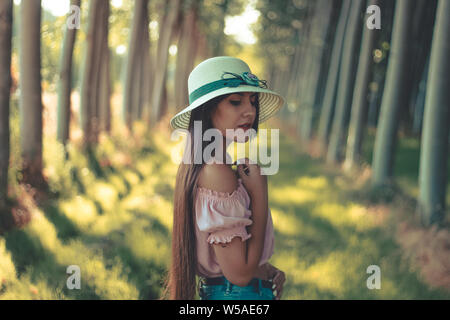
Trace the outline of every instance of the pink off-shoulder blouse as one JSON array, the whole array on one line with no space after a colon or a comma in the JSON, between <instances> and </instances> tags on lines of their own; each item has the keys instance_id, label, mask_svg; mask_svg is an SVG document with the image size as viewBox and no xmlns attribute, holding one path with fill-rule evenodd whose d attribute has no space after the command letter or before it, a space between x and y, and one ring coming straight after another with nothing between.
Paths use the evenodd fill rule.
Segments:
<instances>
[{"instance_id":1,"label":"pink off-shoulder blouse","mask_svg":"<svg viewBox=\"0 0 450 320\"><path fill-rule=\"evenodd\" d=\"M240 237L243 242L252 236L247 231L246 226L252 225L250 205L250 198L242 182L242 178L238 178L238 188L230 194L225 192L219 192L201 187L197 187L197 194L195 202L196 227L197 245L197 256L198 262L197 269L200 276L207 277L217 277L223 275L211 244L216 243L226 243L231 241L235 237ZM264 246L259 265L265 264L272 257L274 250L274 233L271 213L269 208L265 235Z\"/></svg>"}]
</instances>

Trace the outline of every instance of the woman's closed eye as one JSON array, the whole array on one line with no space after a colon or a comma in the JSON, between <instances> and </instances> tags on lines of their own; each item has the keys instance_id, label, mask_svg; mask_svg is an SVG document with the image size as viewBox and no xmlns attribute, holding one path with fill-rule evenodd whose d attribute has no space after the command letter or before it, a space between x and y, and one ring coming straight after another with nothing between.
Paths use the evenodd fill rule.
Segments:
<instances>
[{"instance_id":1,"label":"woman's closed eye","mask_svg":"<svg viewBox=\"0 0 450 320\"><path fill-rule=\"evenodd\" d=\"M231 104L236 106L240 104L242 102L238 100L230 100L230 102Z\"/></svg>"}]
</instances>

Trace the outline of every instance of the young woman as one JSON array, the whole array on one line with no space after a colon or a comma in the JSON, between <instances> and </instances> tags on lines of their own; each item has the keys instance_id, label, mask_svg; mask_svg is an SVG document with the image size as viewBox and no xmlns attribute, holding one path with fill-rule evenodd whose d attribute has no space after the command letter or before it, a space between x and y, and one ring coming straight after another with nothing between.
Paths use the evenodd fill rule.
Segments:
<instances>
[{"instance_id":1,"label":"young woman","mask_svg":"<svg viewBox=\"0 0 450 320\"><path fill-rule=\"evenodd\" d=\"M284 99L276 93L267 89L266 82L253 75L245 61L232 57L215 57L201 62L191 73L188 81L190 105L170 119L173 129L185 129L189 133L183 161L180 165L177 174L174 198L174 216L172 246L172 260L163 297L169 295L169 299L194 299L197 289L201 299L246 299L250 300L280 299L285 278L284 273L268 263L274 249L274 236L272 220L268 202L267 180L260 167L246 159L237 166L237 172L232 169L231 158L225 150L232 141L244 142L250 139L247 130L258 131L258 124L272 116L284 103ZM210 156L203 152L210 142L204 138L207 130L215 130L219 132L221 147L212 151ZM201 135L194 132L200 123ZM196 284L196 274L201 280Z\"/></svg>"}]
</instances>

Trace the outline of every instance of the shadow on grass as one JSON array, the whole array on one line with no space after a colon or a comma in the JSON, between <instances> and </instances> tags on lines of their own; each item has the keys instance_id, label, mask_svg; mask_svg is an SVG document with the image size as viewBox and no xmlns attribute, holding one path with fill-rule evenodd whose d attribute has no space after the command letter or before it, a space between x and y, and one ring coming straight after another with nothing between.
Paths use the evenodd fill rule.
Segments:
<instances>
[{"instance_id":1,"label":"shadow on grass","mask_svg":"<svg viewBox=\"0 0 450 320\"><path fill-rule=\"evenodd\" d=\"M132 249L128 246L125 240L126 233L131 231L133 225L143 225L148 222L146 226L142 228L143 232L147 235L163 239L166 242L170 242L170 232L159 220L150 216L144 212L136 211L132 213L137 218L128 223L122 225L121 229L109 233L107 237L101 236L84 235L80 239L84 245L91 248L95 247L101 250L104 261L113 261L119 258L126 276L139 291L139 299L145 300L158 299L160 293L163 276L166 270L166 264L138 257L134 254ZM155 248L148 248L148 250L155 250Z\"/></svg>"},{"instance_id":2,"label":"shadow on grass","mask_svg":"<svg viewBox=\"0 0 450 320\"><path fill-rule=\"evenodd\" d=\"M54 225L57 232L57 236L63 243L73 238L78 237L82 234L80 231L72 221L63 213L59 210L55 204L49 204L42 209L49 221Z\"/></svg>"},{"instance_id":3,"label":"shadow on grass","mask_svg":"<svg viewBox=\"0 0 450 320\"><path fill-rule=\"evenodd\" d=\"M35 283L44 279L48 287L53 288L60 288L62 292L69 297L81 299L101 299L95 292L96 289L85 283L83 290L69 290L66 285L67 277L66 270L67 266L60 265L56 260L54 255L48 251L43 247L38 239L32 237L22 230L15 230L8 233L5 237L7 250L10 252L17 272L17 276L20 282L20 277L25 273L29 273L31 282Z\"/></svg>"}]
</instances>

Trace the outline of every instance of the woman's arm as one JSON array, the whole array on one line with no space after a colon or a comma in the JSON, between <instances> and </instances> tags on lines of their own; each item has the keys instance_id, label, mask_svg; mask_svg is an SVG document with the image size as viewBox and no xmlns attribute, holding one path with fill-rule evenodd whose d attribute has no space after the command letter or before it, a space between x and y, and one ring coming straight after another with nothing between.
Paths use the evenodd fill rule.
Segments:
<instances>
[{"instance_id":1,"label":"woman's arm","mask_svg":"<svg viewBox=\"0 0 450 320\"><path fill-rule=\"evenodd\" d=\"M252 236L243 243L239 237L234 237L230 243L213 245L219 264L226 278L231 282L239 286L246 286L255 275L260 261L263 250L265 237L265 233L267 221L267 196L252 196L251 210L253 223L248 227L248 231Z\"/></svg>"},{"instance_id":2,"label":"woman's arm","mask_svg":"<svg viewBox=\"0 0 450 320\"><path fill-rule=\"evenodd\" d=\"M224 276L231 282L239 286L246 286L253 277L257 269L263 250L268 213L267 181L265 177L254 183L258 183L258 188L246 188L251 198L250 210L252 211L252 223L248 228L251 237L244 242L240 237L235 237L228 243L213 244L214 251ZM231 169L217 166L208 166L200 178L204 186L214 190L222 190L228 192L232 192L235 188L236 178Z\"/></svg>"}]
</instances>

